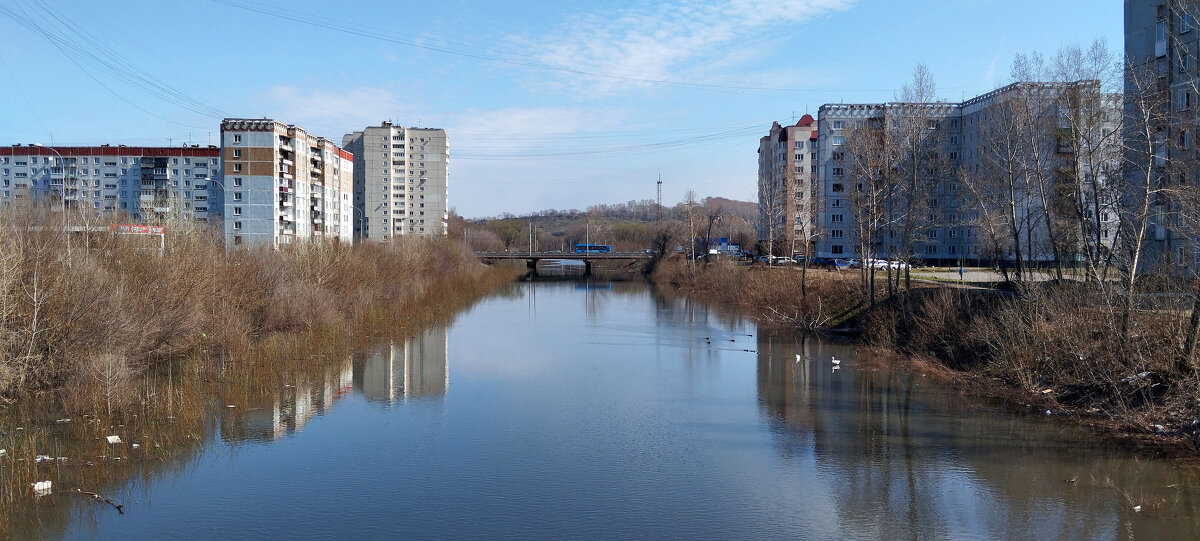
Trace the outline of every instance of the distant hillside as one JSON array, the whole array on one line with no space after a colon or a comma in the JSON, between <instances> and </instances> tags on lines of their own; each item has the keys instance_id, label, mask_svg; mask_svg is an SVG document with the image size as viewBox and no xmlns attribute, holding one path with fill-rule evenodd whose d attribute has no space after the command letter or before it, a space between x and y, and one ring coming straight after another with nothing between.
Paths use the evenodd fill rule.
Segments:
<instances>
[{"instance_id":1,"label":"distant hillside","mask_svg":"<svg viewBox=\"0 0 1200 541\"><path fill-rule=\"evenodd\" d=\"M653 200L630 201L626 203L593 205L582 211L578 209L548 209L520 216L506 213L495 217L467 219L451 215L450 236L466 240L476 250L528 249L532 230L535 248L545 250L561 249L567 251L576 243L612 244L616 250L640 250L652 248L656 242L679 246L694 232L697 239L725 237L746 247L753 246L756 240L754 224L757 216L757 203L708 196L691 206L690 218L688 205L681 203L662 209L661 222L658 218L657 206Z\"/></svg>"}]
</instances>

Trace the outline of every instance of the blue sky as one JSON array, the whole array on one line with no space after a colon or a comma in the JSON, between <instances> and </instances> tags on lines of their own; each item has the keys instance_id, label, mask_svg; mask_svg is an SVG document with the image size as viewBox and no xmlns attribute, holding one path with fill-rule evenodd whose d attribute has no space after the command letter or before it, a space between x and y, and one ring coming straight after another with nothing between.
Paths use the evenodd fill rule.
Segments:
<instances>
[{"instance_id":1,"label":"blue sky","mask_svg":"<svg viewBox=\"0 0 1200 541\"><path fill-rule=\"evenodd\" d=\"M392 1L324 2L245 0L146 1L0 0L0 96L7 105L0 115L0 143L156 145L215 142L221 116L268 117L295 124L340 143L343 134L383 121L447 129L451 143L451 206L468 218L655 198L655 183L661 172L667 205L679 201L688 188L700 195L755 200L757 142L775 119L785 123L826 103L888 101L920 61L930 66L942 97L956 101L1009 82L1009 65L1015 53L1054 53L1059 47L1104 38L1115 51L1122 47L1122 3L1117 1L932 1L760 0L625 2Z\"/></svg>"}]
</instances>

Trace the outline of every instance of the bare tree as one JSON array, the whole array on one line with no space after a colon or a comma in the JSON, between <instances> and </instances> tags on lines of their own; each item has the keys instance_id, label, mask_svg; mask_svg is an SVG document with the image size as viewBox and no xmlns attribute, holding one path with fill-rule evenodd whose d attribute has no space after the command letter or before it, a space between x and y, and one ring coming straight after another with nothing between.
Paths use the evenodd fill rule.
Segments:
<instances>
[{"instance_id":1,"label":"bare tree","mask_svg":"<svg viewBox=\"0 0 1200 541\"><path fill-rule=\"evenodd\" d=\"M834 183L833 192L843 192L854 222L859 253L874 254L884 232L892 226L889 210L897 189L889 154L889 140L881 119L876 118L864 123L854 123L844 131L844 143L840 151L847 165L845 183ZM876 301L873 266L863 264L862 269L862 287L868 294L872 306Z\"/></svg>"},{"instance_id":2,"label":"bare tree","mask_svg":"<svg viewBox=\"0 0 1200 541\"><path fill-rule=\"evenodd\" d=\"M935 97L936 87L933 77L926 65L920 63L914 70L912 79L903 85L898 96L901 103L888 107L887 121L888 145L887 153L891 161L890 168L896 172L899 185L893 197L889 198L889 213L895 215L900 237L897 247L888 242L890 256L905 261L911 261L917 244L926 240L929 230L940 225L940 213L934 193L938 183L948 179L951 173L951 164L947 157L945 130L941 123L951 110L951 105L939 102ZM911 278L906 265L904 275L906 287L910 285Z\"/></svg>"}]
</instances>

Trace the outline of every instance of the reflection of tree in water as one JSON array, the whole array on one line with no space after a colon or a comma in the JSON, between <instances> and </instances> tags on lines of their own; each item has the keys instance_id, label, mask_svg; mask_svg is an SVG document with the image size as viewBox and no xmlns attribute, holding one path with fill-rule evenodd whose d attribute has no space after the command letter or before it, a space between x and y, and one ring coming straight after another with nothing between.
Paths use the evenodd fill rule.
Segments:
<instances>
[{"instance_id":1,"label":"reflection of tree in water","mask_svg":"<svg viewBox=\"0 0 1200 541\"><path fill-rule=\"evenodd\" d=\"M252 396L246 407L229 409L220 416L220 435L223 440L229 442L268 442L300 430L309 420L330 410L337 401L351 390L352 362L348 356L343 361L329 365L319 377L297 379L295 384L287 384L275 392Z\"/></svg>"},{"instance_id":2,"label":"reflection of tree in water","mask_svg":"<svg viewBox=\"0 0 1200 541\"><path fill-rule=\"evenodd\" d=\"M208 377L206 384L198 385L211 366L200 360L173 365L147 374L140 383L141 406L106 421L77 415L68 422L55 423L62 410L58 403L29 403L9 409L0 421L0 446L7 454L0 458L0 509L6 520L0 520L0 537L35 539L62 537L71 523L84 524L97 513L116 513L115 509L75 493L76 488L101 494L125 505L128 513L152 501L151 487L165 479L189 474L203 455L219 445L234 453L241 444L264 444L299 430L310 420L329 411L352 387L354 365L347 342L323 342L319 338L288 338L255 351L233 368ZM30 479L53 481L52 495L35 500L25 489ZM445 393L445 327L440 327L442 349L440 393ZM104 437L119 434L124 443L109 445ZM67 458L36 463L35 455ZM437 383L425 389L436 395Z\"/></svg>"},{"instance_id":3,"label":"reflection of tree in water","mask_svg":"<svg viewBox=\"0 0 1200 541\"><path fill-rule=\"evenodd\" d=\"M848 538L1006 537L1040 539L1077 538L1192 538L1187 532L1200 532L1199 485L1193 472L1177 470L1167 461L1135 460L1115 450L1098 448L1095 439L1071 427L985 407L967 407L965 398L925 379L881 368L869 368L846 348L762 329L758 338L758 399L781 455L796 468L813 467L814 471L801 473L827 479L841 528ZM841 371L832 371L831 355L848 360ZM1133 512L1131 502L1144 504L1141 514ZM1165 501L1152 510L1149 503ZM1154 518L1156 512L1173 520Z\"/></svg>"}]
</instances>

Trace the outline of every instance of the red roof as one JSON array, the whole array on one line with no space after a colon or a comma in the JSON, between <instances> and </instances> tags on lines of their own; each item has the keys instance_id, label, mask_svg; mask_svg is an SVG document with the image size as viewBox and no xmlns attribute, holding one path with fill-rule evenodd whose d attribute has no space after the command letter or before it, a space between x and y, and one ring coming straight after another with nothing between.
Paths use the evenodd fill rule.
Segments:
<instances>
[{"instance_id":1,"label":"red roof","mask_svg":"<svg viewBox=\"0 0 1200 541\"><path fill-rule=\"evenodd\" d=\"M164 157L220 157L220 149L213 147L145 147L123 146L76 147L34 146L18 146L0 147L0 156L61 156L66 157L89 156Z\"/></svg>"},{"instance_id":2,"label":"red roof","mask_svg":"<svg viewBox=\"0 0 1200 541\"><path fill-rule=\"evenodd\" d=\"M804 127L811 126L815 121L813 117L808 114L804 114L799 120L796 125L798 127Z\"/></svg>"},{"instance_id":3,"label":"red roof","mask_svg":"<svg viewBox=\"0 0 1200 541\"><path fill-rule=\"evenodd\" d=\"M810 135L810 140L817 140L818 138L818 130L813 130Z\"/></svg>"}]
</instances>

